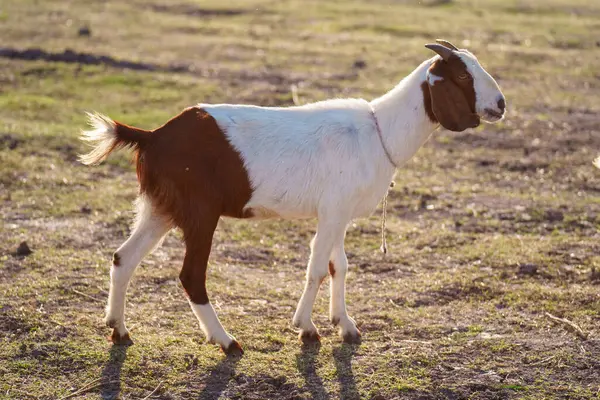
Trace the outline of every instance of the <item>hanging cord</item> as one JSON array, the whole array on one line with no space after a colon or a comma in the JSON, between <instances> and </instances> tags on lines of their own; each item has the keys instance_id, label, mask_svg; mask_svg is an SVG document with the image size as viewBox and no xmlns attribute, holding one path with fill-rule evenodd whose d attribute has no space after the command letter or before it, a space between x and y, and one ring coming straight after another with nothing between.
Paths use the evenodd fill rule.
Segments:
<instances>
[{"instance_id":1,"label":"hanging cord","mask_svg":"<svg viewBox=\"0 0 600 400\"><path fill-rule=\"evenodd\" d=\"M387 248L386 230L387 210L387 204L388 196L390 191L396 184L392 181L389 186L383 199L382 207L381 230L381 245L380 249L385 257L388 251Z\"/></svg>"},{"instance_id":2,"label":"hanging cord","mask_svg":"<svg viewBox=\"0 0 600 400\"><path fill-rule=\"evenodd\" d=\"M385 256L387 253L386 226L387 214L387 201L390 189L394 187L395 183L392 181L389 186L387 190L383 199L382 209L381 232L381 241L382 243L380 249ZM384 141L379 123L374 110L371 104L369 104L371 111L372 118L373 118L378 136L383 149L386 156L391 165L396 169L398 168L397 164L393 160L390 153L387 148Z\"/></svg>"}]
</instances>

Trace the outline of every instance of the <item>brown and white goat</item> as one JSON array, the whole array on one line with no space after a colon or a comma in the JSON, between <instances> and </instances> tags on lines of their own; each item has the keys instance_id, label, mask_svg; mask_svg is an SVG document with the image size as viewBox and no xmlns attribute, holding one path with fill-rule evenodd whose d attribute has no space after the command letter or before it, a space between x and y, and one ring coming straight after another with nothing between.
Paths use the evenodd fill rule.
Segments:
<instances>
[{"instance_id":1,"label":"brown and white goat","mask_svg":"<svg viewBox=\"0 0 600 400\"><path fill-rule=\"evenodd\" d=\"M361 334L345 308L345 282L348 264L344 248L345 231L351 219L370 215L386 192L397 167L409 160L439 125L456 132L478 126L481 118L491 122L502 119L505 109L505 100L496 82L481 66L475 56L444 41L425 46L439 54L420 65L388 93L370 102L360 99L336 99L291 108L267 108L244 105L199 105L188 108L157 129L149 131L125 125L98 114L89 115L94 130L84 132L83 139L95 143L95 149L80 158L84 164L98 164L117 148L131 147L135 153L140 192L137 202L137 217L131 236L114 254L106 320L116 344L130 341L124 320L125 292L135 268L172 228L177 227L183 232L186 249L180 280L208 341L219 344L226 353L241 353L242 349L236 340L224 330L209 300L205 284L207 267L214 231L220 218L318 218L317 233L312 241L305 286L293 320L304 340L318 340L318 332L311 318L313 305L321 283L329 272L331 277L330 319L338 326L344 341L358 341Z\"/></svg>"}]
</instances>

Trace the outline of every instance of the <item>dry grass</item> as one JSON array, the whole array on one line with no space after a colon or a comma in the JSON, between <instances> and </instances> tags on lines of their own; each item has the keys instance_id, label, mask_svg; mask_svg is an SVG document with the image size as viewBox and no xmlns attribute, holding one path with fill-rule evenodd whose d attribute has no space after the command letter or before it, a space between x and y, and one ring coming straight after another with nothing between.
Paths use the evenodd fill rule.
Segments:
<instances>
[{"instance_id":1,"label":"dry grass","mask_svg":"<svg viewBox=\"0 0 600 400\"><path fill-rule=\"evenodd\" d=\"M597 69L600 6L593 0L449 1L330 1L144 2L46 1L21 0L0 6L0 201L0 398L203 398L253 398L592 399L600 397L600 262L598 241L600 176L591 163L600 148L600 76ZM301 348L289 323L301 290L314 221L255 222L224 220L218 230L211 259L209 291L226 328L239 339L247 352L240 360L227 360L214 345L206 345L177 280L183 252L177 233L169 235L163 246L142 263L130 288L127 315L135 345L129 348L112 347L104 338L110 333L102 321L111 252L126 238L137 183L127 155L121 153L99 168L84 168L75 158L85 148L75 139L85 120L84 111L96 110L128 123L151 128L195 102L231 102L288 105L338 96L373 97L382 94L429 55L422 45L440 36L469 48L498 79L508 99L509 115L504 123L458 134L440 130L397 176L388 214L390 256L379 255L378 216L356 221L347 238L350 263L348 306L364 334L362 346L342 345L327 320L327 286L315 306L315 321L324 337L321 348ZM28 256L14 254L22 240L34 251ZM585 336L550 318L546 314L574 323Z\"/></svg>"}]
</instances>

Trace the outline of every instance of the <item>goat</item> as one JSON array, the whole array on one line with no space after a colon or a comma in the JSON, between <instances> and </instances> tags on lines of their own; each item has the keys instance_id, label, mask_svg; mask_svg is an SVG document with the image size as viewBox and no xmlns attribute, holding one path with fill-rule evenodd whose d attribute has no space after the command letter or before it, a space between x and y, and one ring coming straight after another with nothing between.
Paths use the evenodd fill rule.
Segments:
<instances>
[{"instance_id":1,"label":"goat","mask_svg":"<svg viewBox=\"0 0 600 400\"><path fill-rule=\"evenodd\" d=\"M159 128L149 131L125 125L98 114L90 114L91 131L83 132L82 139L93 143L95 147L79 159L85 164L99 164L115 149L129 146L134 152L140 192L137 202L137 215L131 235L114 254L106 318L114 343L131 343L124 319L125 297L128 284L137 265L174 226L182 231L186 249L180 280L208 342L219 344L226 354L243 354L241 346L222 326L209 300L205 285L207 265L213 237L219 218L318 218L317 231L312 241L305 284L293 321L302 341L316 341L320 338L311 317L314 302L321 284L329 272L331 279L330 318L345 342L359 342L361 334L354 320L346 313L345 282L348 266L344 245L346 229L352 219L370 215L387 192L397 168L411 158L439 125L455 132L478 126L481 119L491 123L502 119L505 111L505 99L496 82L481 66L474 55L445 41L425 46L438 54L420 65L388 93L370 102L360 99L335 99L290 108L267 108L248 105L200 104L186 109Z\"/></svg>"}]
</instances>

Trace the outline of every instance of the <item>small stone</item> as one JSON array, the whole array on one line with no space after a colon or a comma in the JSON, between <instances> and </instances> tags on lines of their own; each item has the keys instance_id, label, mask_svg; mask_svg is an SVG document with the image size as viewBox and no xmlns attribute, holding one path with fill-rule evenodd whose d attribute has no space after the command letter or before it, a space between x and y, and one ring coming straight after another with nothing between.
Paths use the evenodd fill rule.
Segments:
<instances>
[{"instance_id":1,"label":"small stone","mask_svg":"<svg viewBox=\"0 0 600 400\"><path fill-rule=\"evenodd\" d=\"M0 147L4 146L8 147L9 150L13 150L17 148L23 140L17 138L14 136L9 134L5 134L5 135L0 136Z\"/></svg>"},{"instance_id":2,"label":"small stone","mask_svg":"<svg viewBox=\"0 0 600 400\"><path fill-rule=\"evenodd\" d=\"M359 69L363 69L366 68L367 64L366 61L359 59L357 60L355 60L353 64L353 68Z\"/></svg>"},{"instance_id":3,"label":"small stone","mask_svg":"<svg viewBox=\"0 0 600 400\"><path fill-rule=\"evenodd\" d=\"M538 270L538 266L535 264L528 263L524 264L520 264L518 273L522 275L527 275L532 276L536 274Z\"/></svg>"},{"instance_id":4,"label":"small stone","mask_svg":"<svg viewBox=\"0 0 600 400\"><path fill-rule=\"evenodd\" d=\"M31 254L32 254L32 250L29 247L25 241L23 242L21 242L17 249L15 254L18 256L27 256Z\"/></svg>"},{"instance_id":5,"label":"small stone","mask_svg":"<svg viewBox=\"0 0 600 400\"><path fill-rule=\"evenodd\" d=\"M44 349L40 347L36 347L31 351L31 355L35 358L44 358L48 356L48 354Z\"/></svg>"},{"instance_id":6,"label":"small stone","mask_svg":"<svg viewBox=\"0 0 600 400\"><path fill-rule=\"evenodd\" d=\"M545 218L549 221L553 222L562 221L564 220L564 213L558 210L547 210L545 213Z\"/></svg>"},{"instance_id":7,"label":"small stone","mask_svg":"<svg viewBox=\"0 0 600 400\"><path fill-rule=\"evenodd\" d=\"M91 31L89 27L85 26L79 29L78 34L80 36L91 36Z\"/></svg>"}]
</instances>

